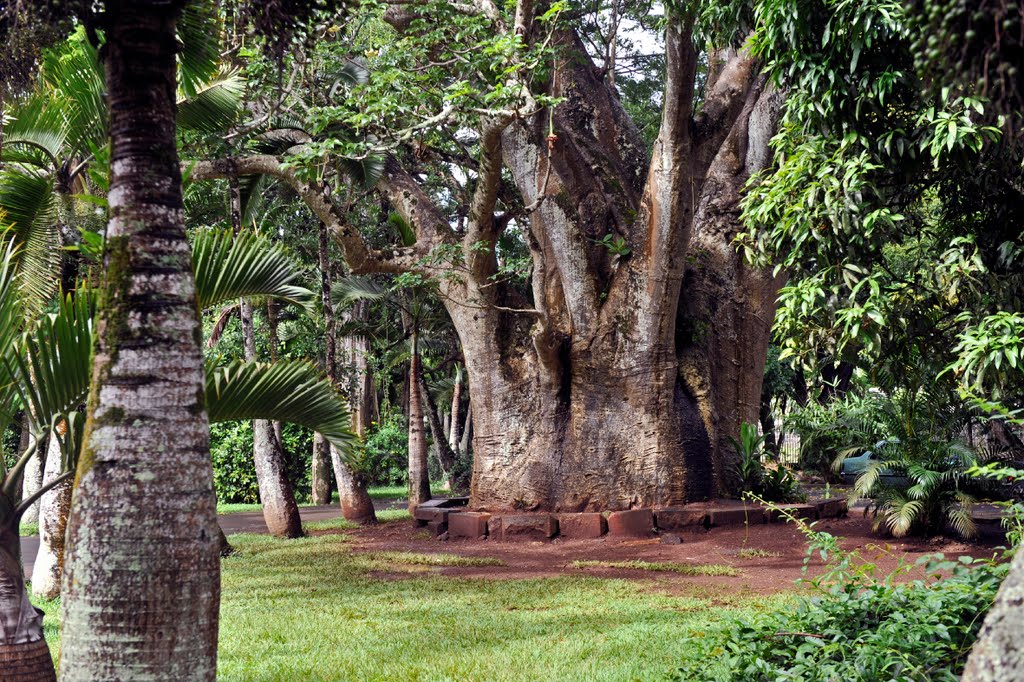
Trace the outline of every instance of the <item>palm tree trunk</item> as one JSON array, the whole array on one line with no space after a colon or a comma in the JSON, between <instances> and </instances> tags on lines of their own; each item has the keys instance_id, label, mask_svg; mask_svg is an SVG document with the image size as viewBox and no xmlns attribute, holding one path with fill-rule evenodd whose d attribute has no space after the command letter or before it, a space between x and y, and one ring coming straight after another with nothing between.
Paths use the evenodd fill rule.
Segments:
<instances>
[{"instance_id":1,"label":"palm tree trunk","mask_svg":"<svg viewBox=\"0 0 1024 682\"><path fill-rule=\"evenodd\" d=\"M457 456L446 440L446 436L439 417L437 405L429 391L427 383L421 370L418 380L419 390L427 421L436 450L436 456L445 477L451 488L450 474L454 472Z\"/></svg>"},{"instance_id":2,"label":"palm tree trunk","mask_svg":"<svg viewBox=\"0 0 1024 682\"><path fill-rule=\"evenodd\" d=\"M368 494L365 478L361 473L354 470L343 460L339 452L331 445L330 450L331 462L333 466L343 517L348 520L360 524L376 524L376 518L372 500ZM319 234L319 263L321 271L321 291L325 330L325 353L324 357L326 372L331 381L337 385L337 377L335 320L331 296L331 271L328 248L328 236L326 226L321 222Z\"/></svg>"},{"instance_id":3,"label":"palm tree trunk","mask_svg":"<svg viewBox=\"0 0 1024 682\"><path fill-rule=\"evenodd\" d=\"M103 298L97 314L93 375L87 411L88 422L73 493L63 587L60 679L65 681L105 679L206 680L215 679L220 589L219 542L205 400L202 340L188 240L185 233L175 121L176 19L180 3L106 2L104 58L111 137L111 168Z\"/></svg>"},{"instance_id":4,"label":"palm tree trunk","mask_svg":"<svg viewBox=\"0 0 1024 682\"><path fill-rule=\"evenodd\" d=\"M287 477L286 463L273 423L267 420L253 420L253 455L264 520L271 534L280 537L295 538L303 536L301 519L291 484ZM244 299L240 302L240 316L243 335L244 358L248 362L255 362L257 358L253 320L253 309L251 301ZM235 174L229 178L231 221L235 234L241 230L241 201L239 184ZM276 333L276 323L272 328Z\"/></svg>"},{"instance_id":5,"label":"palm tree trunk","mask_svg":"<svg viewBox=\"0 0 1024 682\"><path fill-rule=\"evenodd\" d=\"M317 505L325 505L330 504L330 497L331 489L330 478L332 470L332 466L329 445L320 433L315 433L313 441L312 468L312 490L311 494L313 503Z\"/></svg>"},{"instance_id":6,"label":"palm tree trunk","mask_svg":"<svg viewBox=\"0 0 1024 682\"><path fill-rule=\"evenodd\" d=\"M408 505L411 512L416 506L430 500L431 495L428 471L428 454L424 428L424 420L423 403L419 386L419 379L421 374L417 332L414 327L411 340L411 354L409 372L409 416L408 459L409 494Z\"/></svg>"},{"instance_id":7,"label":"palm tree trunk","mask_svg":"<svg viewBox=\"0 0 1024 682\"><path fill-rule=\"evenodd\" d=\"M280 537L295 538L303 536L301 520L292 487L287 477L286 464L275 434L272 422L267 420L253 420L253 455L264 519L270 533ZM243 336L244 353L247 363L256 361L255 335L253 325L253 312L251 302L243 299L240 308Z\"/></svg>"},{"instance_id":8,"label":"palm tree trunk","mask_svg":"<svg viewBox=\"0 0 1024 682\"><path fill-rule=\"evenodd\" d=\"M455 382L453 388L452 400L450 414L450 423L449 444L450 448L458 454L460 446L459 419L459 415L461 404L463 378L461 365L456 364L456 369Z\"/></svg>"},{"instance_id":9,"label":"palm tree trunk","mask_svg":"<svg viewBox=\"0 0 1024 682\"><path fill-rule=\"evenodd\" d=\"M8 528L0 529L0 679L4 682L53 682L56 677L50 652L43 635L41 612L37 612L30 604L20 560L20 539L16 522Z\"/></svg>"},{"instance_id":10,"label":"palm tree trunk","mask_svg":"<svg viewBox=\"0 0 1024 682\"><path fill-rule=\"evenodd\" d=\"M22 499L26 499L33 495L39 490L43 483L44 470L47 447L45 437L23 471L22 488ZM38 501L26 510L21 519L23 523L38 523L40 505ZM31 445L35 437L30 434L28 444Z\"/></svg>"},{"instance_id":11,"label":"palm tree trunk","mask_svg":"<svg viewBox=\"0 0 1024 682\"><path fill-rule=\"evenodd\" d=\"M65 538L67 523L71 502L72 485L69 480L51 489L42 496L40 505L39 526L40 541L32 576L32 592L35 596L47 599L54 599L59 596L61 579L64 566ZM48 482L61 475L62 463L59 441L51 436L46 458L44 482Z\"/></svg>"}]
</instances>

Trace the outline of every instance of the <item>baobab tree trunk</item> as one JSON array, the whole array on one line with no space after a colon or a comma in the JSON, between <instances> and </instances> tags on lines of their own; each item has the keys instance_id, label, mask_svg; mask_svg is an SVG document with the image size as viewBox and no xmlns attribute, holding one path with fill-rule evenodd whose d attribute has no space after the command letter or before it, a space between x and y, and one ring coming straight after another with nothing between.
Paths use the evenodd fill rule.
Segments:
<instances>
[{"instance_id":1,"label":"baobab tree trunk","mask_svg":"<svg viewBox=\"0 0 1024 682\"><path fill-rule=\"evenodd\" d=\"M374 249L348 224L339 206L272 156L246 159L247 172L271 173L286 180L333 231L353 272L413 272L434 280L461 341L473 408L473 470L471 506L490 509L605 510L686 503L732 492L732 451L723 446L742 420L756 418L773 300L771 284L729 254L729 236L737 231L735 208L750 159L768 159L762 97L768 97L754 56L734 49L712 50L700 108L694 107L701 56L694 46L693 17L672 7L666 10L666 68L661 127L650 156L635 125L571 28L539 29L535 3L518 3L514 26L500 13L487 14L495 30L558 48L547 82L530 82L560 103L539 113L534 101L513 114L498 112L478 118L478 154L467 220L458 226L395 157L387 157L377 188L416 235L415 244L400 248ZM494 248L511 214L524 233L533 262L529 295L503 282ZM397 4L384 15L399 31L417 30L404 5ZM510 177L521 202L498 202L504 179ZM439 265L437 254L453 252L459 256ZM726 299L712 308L708 301L720 293Z\"/></svg>"},{"instance_id":2,"label":"baobab tree trunk","mask_svg":"<svg viewBox=\"0 0 1024 682\"><path fill-rule=\"evenodd\" d=\"M180 3L107 2L104 56L111 137L111 167L103 301L98 310L92 381L87 410L88 421L76 477L68 528L67 563L63 582L60 678L66 681L108 679L211 680L215 678L220 588L218 532L205 402L201 328L184 222L175 124L176 18Z\"/></svg>"},{"instance_id":3,"label":"baobab tree trunk","mask_svg":"<svg viewBox=\"0 0 1024 682\"><path fill-rule=\"evenodd\" d=\"M339 494L341 510L345 519L360 524L375 524L376 518L373 503L368 493L366 480L362 473L354 470L343 458L333 445L330 448L330 457ZM328 235L326 227L321 223L319 231L319 263L321 271L321 292L325 329L325 345L324 358L326 373L332 382L337 386L336 333L334 310L331 298L331 270L328 249Z\"/></svg>"},{"instance_id":4,"label":"baobab tree trunk","mask_svg":"<svg viewBox=\"0 0 1024 682\"><path fill-rule=\"evenodd\" d=\"M962 682L1024 682L1024 649L1021 644L1021 634L1024 630L1024 551L1018 550L1011 566L1010 571L1000 588L993 605L986 618L972 650L962 677Z\"/></svg>"},{"instance_id":5,"label":"baobab tree trunk","mask_svg":"<svg viewBox=\"0 0 1024 682\"><path fill-rule=\"evenodd\" d=\"M264 520L271 534L281 537L294 538L303 536L301 520L291 484L287 477L286 463L271 420L253 420L253 454ZM253 325L253 312L251 302L243 300L240 307L245 359L249 362L256 361L255 335Z\"/></svg>"},{"instance_id":6,"label":"baobab tree trunk","mask_svg":"<svg viewBox=\"0 0 1024 682\"><path fill-rule=\"evenodd\" d=\"M65 481L47 492L41 497L39 523L39 545L32 573L32 592L35 596L52 600L59 596L64 563L66 527L71 503L72 481ZM59 441L51 436L46 459L44 482L48 482L61 475L62 463Z\"/></svg>"},{"instance_id":7,"label":"baobab tree trunk","mask_svg":"<svg viewBox=\"0 0 1024 682\"><path fill-rule=\"evenodd\" d=\"M763 91L763 83L756 84L761 96L750 100L708 170L687 253L687 263L677 321L677 352L682 382L697 399L702 420L711 441L716 489L720 491L737 490L738 460L733 445L743 423L758 423L763 379L778 293L785 277L747 265L733 243L742 228L740 200L747 179L771 163L770 140L775 134L783 98L777 91Z\"/></svg>"},{"instance_id":8,"label":"baobab tree trunk","mask_svg":"<svg viewBox=\"0 0 1024 682\"><path fill-rule=\"evenodd\" d=\"M408 380L408 421L408 505L411 512L416 506L430 500L431 496L428 468L428 453L424 425L423 399L419 384L421 371L417 330L413 329L411 340L411 351Z\"/></svg>"}]
</instances>

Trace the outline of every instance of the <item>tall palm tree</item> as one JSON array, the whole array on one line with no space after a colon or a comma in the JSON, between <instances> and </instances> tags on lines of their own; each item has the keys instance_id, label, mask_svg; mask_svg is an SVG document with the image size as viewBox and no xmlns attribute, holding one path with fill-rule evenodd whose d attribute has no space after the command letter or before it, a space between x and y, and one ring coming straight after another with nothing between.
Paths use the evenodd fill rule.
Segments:
<instances>
[{"instance_id":1,"label":"tall palm tree","mask_svg":"<svg viewBox=\"0 0 1024 682\"><path fill-rule=\"evenodd\" d=\"M63 631L60 672L62 680L135 678L213 680L215 676L220 583L218 533L209 448L209 417L201 347L202 331L185 227L176 132L177 52L176 23L184 1L110 0L105 4L103 61L110 119L110 182L104 284L96 322L96 340L83 449L78 465L68 530L68 548L62 595Z\"/></svg>"}]
</instances>

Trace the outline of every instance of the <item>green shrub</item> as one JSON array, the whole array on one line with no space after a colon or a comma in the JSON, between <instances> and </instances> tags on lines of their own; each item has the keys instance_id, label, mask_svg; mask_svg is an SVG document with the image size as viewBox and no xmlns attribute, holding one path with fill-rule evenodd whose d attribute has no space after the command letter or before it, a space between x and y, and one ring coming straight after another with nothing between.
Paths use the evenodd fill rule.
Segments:
<instances>
[{"instance_id":1,"label":"green shrub","mask_svg":"<svg viewBox=\"0 0 1024 682\"><path fill-rule=\"evenodd\" d=\"M395 412L384 417L381 422L373 424L368 431L365 441L364 450L360 468L367 477L369 485L380 486L406 485L408 481L408 429L405 418L399 413Z\"/></svg>"},{"instance_id":2,"label":"green shrub","mask_svg":"<svg viewBox=\"0 0 1024 682\"><path fill-rule=\"evenodd\" d=\"M756 424L742 423L740 429L740 440L730 439L738 456L737 473L740 483L742 493L746 494L750 493L774 502L790 502L804 499L798 483L789 470L780 463L774 467L769 467L764 464L766 453L764 447L765 436L758 436Z\"/></svg>"},{"instance_id":3,"label":"green shrub","mask_svg":"<svg viewBox=\"0 0 1024 682\"><path fill-rule=\"evenodd\" d=\"M252 453L253 441L252 423L248 421L234 421L221 423L211 424L210 446L214 478L214 485L218 501L232 503L259 503L258 486Z\"/></svg>"},{"instance_id":4,"label":"green shrub","mask_svg":"<svg viewBox=\"0 0 1024 682\"><path fill-rule=\"evenodd\" d=\"M253 430L250 420L211 424L210 446L214 477L214 484L218 503L259 503L258 485L253 460ZM311 474L312 432L296 425L285 423L282 429L282 442L288 479L292 484L297 500L301 502L308 501L311 493Z\"/></svg>"},{"instance_id":5,"label":"green shrub","mask_svg":"<svg viewBox=\"0 0 1024 682\"><path fill-rule=\"evenodd\" d=\"M810 539L808 557L818 554L830 562L825 576L810 582L814 596L795 598L792 608L736 619L693 639L697 643L672 679L680 681L735 682L772 682L779 680L826 682L835 680L933 682L954 682L962 670L982 622L1008 569L1005 563L961 557L958 562L946 561L941 554L923 557L916 562L931 577L899 584L892 579L910 568L906 563L887 576L879 577L874 565L862 560L858 554L840 552L836 538L801 525Z\"/></svg>"}]
</instances>

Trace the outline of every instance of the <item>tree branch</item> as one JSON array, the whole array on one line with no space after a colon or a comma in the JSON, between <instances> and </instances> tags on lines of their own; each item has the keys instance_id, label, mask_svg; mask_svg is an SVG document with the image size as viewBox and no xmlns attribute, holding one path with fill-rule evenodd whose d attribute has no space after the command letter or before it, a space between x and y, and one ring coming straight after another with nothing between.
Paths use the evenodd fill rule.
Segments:
<instances>
[{"instance_id":1,"label":"tree branch","mask_svg":"<svg viewBox=\"0 0 1024 682\"><path fill-rule=\"evenodd\" d=\"M376 250L368 248L361 235L345 220L344 215L334 204L329 195L321 188L300 178L293 169L287 166L277 157L270 155L252 155L234 158L185 162L182 169L183 175L194 181L201 181L228 178L233 173L240 175L267 175L280 179L293 189L310 209L331 231L342 247L346 261L354 274L384 272L396 274L416 269L417 256L408 249Z\"/></svg>"}]
</instances>

